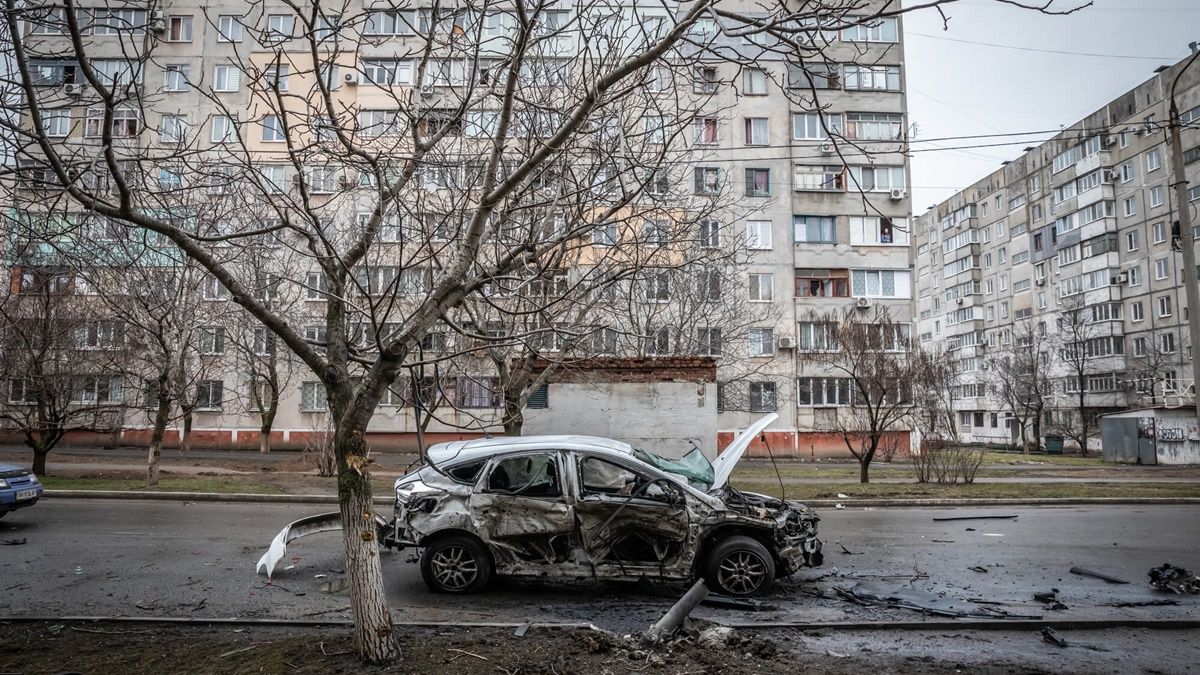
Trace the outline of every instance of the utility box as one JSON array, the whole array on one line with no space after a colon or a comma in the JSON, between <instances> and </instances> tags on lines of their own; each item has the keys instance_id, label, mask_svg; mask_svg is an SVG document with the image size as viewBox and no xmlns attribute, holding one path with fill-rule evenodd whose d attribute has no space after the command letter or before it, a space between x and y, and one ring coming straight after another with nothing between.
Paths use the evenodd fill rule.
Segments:
<instances>
[{"instance_id":1,"label":"utility box","mask_svg":"<svg viewBox=\"0 0 1200 675\"><path fill-rule=\"evenodd\" d=\"M1101 416L1102 451L1105 460L1146 465L1162 464L1167 465L1200 465L1200 428L1192 408L1168 408L1158 407L1112 413Z\"/></svg>"}]
</instances>

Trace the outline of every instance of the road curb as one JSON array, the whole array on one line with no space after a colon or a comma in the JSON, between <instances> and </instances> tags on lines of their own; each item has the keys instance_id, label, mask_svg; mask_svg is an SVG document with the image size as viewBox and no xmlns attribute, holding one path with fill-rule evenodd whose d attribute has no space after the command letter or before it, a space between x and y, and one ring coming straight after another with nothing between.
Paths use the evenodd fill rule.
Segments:
<instances>
[{"instance_id":1,"label":"road curb","mask_svg":"<svg viewBox=\"0 0 1200 675\"><path fill-rule=\"evenodd\" d=\"M891 507L953 507L976 506L1043 506L1086 505L1189 505L1200 504L1200 497L1115 497L1111 498L1000 498L954 499L927 498L915 499L848 499L836 500L826 499L804 500L807 505L824 508L835 508L838 504L848 507L886 508ZM337 497L333 495L302 495L234 493L75 490L45 490L43 497L57 499L94 499L268 503L337 504ZM375 496L374 503L389 506L393 501L392 496Z\"/></svg>"}]
</instances>

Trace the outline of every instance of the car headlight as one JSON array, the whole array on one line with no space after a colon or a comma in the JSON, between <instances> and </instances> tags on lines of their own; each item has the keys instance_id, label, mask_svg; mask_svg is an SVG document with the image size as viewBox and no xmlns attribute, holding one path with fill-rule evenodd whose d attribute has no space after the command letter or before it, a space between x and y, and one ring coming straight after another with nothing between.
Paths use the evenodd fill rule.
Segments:
<instances>
[{"instance_id":1,"label":"car headlight","mask_svg":"<svg viewBox=\"0 0 1200 675\"><path fill-rule=\"evenodd\" d=\"M7 480L3 479L0 479L0 488L5 488L9 487Z\"/></svg>"}]
</instances>

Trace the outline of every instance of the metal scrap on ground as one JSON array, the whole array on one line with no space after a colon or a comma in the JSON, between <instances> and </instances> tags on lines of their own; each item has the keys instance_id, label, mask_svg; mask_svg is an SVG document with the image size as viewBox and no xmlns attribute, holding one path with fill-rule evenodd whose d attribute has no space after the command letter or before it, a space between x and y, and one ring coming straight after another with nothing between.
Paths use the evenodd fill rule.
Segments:
<instances>
[{"instance_id":1,"label":"metal scrap on ground","mask_svg":"<svg viewBox=\"0 0 1200 675\"><path fill-rule=\"evenodd\" d=\"M1070 573L1081 576L1086 576L1100 579L1112 584L1126 584L1130 583L1129 581L1077 566L1070 567Z\"/></svg>"},{"instance_id":2,"label":"metal scrap on ground","mask_svg":"<svg viewBox=\"0 0 1200 675\"><path fill-rule=\"evenodd\" d=\"M1066 639L1061 636L1057 631L1050 627L1044 627L1041 632L1044 641L1055 645L1059 647L1067 647L1068 643Z\"/></svg>"},{"instance_id":3,"label":"metal scrap on ground","mask_svg":"<svg viewBox=\"0 0 1200 675\"><path fill-rule=\"evenodd\" d=\"M954 618L977 618L1042 619L1041 615L1020 615L987 606L981 606L974 602L948 597L944 594L921 590L905 586L885 588L877 585L861 583L846 587L835 587L835 591L841 598L860 605L889 607L911 610L933 615Z\"/></svg>"},{"instance_id":4,"label":"metal scrap on ground","mask_svg":"<svg viewBox=\"0 0 1200 675\"><path fill-rule=\"evenodd\" d=\"M1171 591L1178 594L1186 593L1195 594L1200 594L1200 577L1182 568L1174 566L1165 562L1162 566L1151 569L1148 574L1152 586L1160 590Z\"/></svg>"},{"instance_id":5,"label":"metal scrap on ground","mask_svg":"<svg viewBox=\"0 0 1200 675\"><path fill-rule=\"evenodd\" d=\"M1017 519L1019 515L973 515L971 516L962 516L936 517L932 518L933 521L938 522L954 521L973 520L1010 519Z\"/></svg>"},{"instance_id":6,"label":"metal scrap on ground","mask_svg":"<svg viewBox=\"0 0 1200 675\"><path fill-rule=\"evenodd\" d=\"M1044 592L1034 593L1034 599L1046 605L1046 609L1051 611L1064 610L1069 608L1058 598L1059 589L1053 587L1050 591Z\"/></svg>"}]
</instances>

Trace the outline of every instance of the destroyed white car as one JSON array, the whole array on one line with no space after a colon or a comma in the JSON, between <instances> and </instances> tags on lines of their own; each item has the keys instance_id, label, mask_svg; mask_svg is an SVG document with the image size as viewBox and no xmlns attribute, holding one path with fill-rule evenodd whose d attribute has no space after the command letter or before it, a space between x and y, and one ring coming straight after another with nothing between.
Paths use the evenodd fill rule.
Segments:
<instances>
[{"instance_id":1,"label":"destroyed white car","mask_svg":"<svg viewBox=\"0 0 1200 675\"><path fill-rule=\"evenodd\" d=\"M386 547L419 549L422 577L431 590L442 593L480 592L495 575L633 580L688 581L702 576L712 591L733 596L749 596L767 589L776 579L822 563L821 543L817 537L818 516L802 503L742 492L727 484L733 468L755 436L778 416L772 413L745 430L710 465L697 450L679 460L667 459L610 439L581 436L504 437L446 443L429 447L427 465L395 481L396 502L393 520L380 524L380 540ZM278 556L264 555L259 567L274 568L288 540L330 527L313 519L296 523L277 537Z\"/></svg>"}]
</instances>

